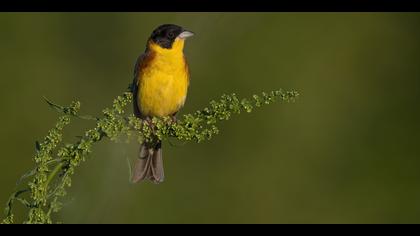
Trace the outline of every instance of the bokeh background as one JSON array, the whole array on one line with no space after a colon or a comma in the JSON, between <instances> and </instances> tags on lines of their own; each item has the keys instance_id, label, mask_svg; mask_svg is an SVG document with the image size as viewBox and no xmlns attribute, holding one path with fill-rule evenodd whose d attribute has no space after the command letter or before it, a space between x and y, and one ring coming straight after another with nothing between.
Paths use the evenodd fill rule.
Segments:
<instances>
[{"instance_id":1,"label":"bokeh background","mask_svg":"<svg viewBox=\"0 0 420 236\"><path fill-rule=\"evenodd\" d=\"M0 170L0 203L6 202L18 178L33 166L34 142L43 138L59 115L44 103L42 95L64 106L74 100L81 100L83 114L97 115L131 83L134 60L144 51L145 41L153 29L163 23L176 23L195 32L196 36L187 41L185 52L189 60L192 76L189 94L183 114L202 108L212 99L218 98L221 94L235 92L241 96L279 88L299 90L301 97L296 103L270 105L220 124L221 133L209 142L174 146L164 143L165 183L158 185L147 183L130 185L127 160L134 160L139 144L104 141L95 146L93 156L79 168L62 210L57 219L66 223L420 223L420 108L420 14L412 13L112 13L0 13L0 20L0 139L1 147ZM76 119L66 131L66 141L71 142L93 123Z\"/></svg>"}]
</instances>

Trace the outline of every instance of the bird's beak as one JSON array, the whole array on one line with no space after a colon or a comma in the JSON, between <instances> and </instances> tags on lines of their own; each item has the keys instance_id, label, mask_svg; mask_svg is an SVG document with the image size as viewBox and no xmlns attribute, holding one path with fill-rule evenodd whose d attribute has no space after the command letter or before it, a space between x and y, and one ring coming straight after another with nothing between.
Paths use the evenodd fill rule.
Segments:
<instances>
[{"instance_id":1,"label":"bird's beak","mask_svg":"<svg viewBox=\"0 0 420 236\"><path fill-rule=\"evenodd\" d=\"M194 33L186 30L184 31L180 34L179 33L178 38L183 39L185 39L194 35Z\"/></svg>"}]
</instances>

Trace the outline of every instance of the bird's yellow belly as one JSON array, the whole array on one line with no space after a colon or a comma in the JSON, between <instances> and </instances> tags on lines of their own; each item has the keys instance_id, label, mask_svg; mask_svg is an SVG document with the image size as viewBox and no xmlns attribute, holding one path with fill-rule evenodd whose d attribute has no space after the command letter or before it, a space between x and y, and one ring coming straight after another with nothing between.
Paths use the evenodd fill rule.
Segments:
<instances>
[{"instance_id":1,"label":"bird's yellow belly","mask_svg":"<svg viewBox=\"0 0 420 236\"><path fill-rule=\"evenodd\" d=\"M140 111L143 116L156 116L160 117L172 115L178 111L184 104L186 98L188 86L188 72L184 62L169 66L158 62L144 70L141 74L141 78L139 81L138 102Z\"/></svg>"}]
</instances>

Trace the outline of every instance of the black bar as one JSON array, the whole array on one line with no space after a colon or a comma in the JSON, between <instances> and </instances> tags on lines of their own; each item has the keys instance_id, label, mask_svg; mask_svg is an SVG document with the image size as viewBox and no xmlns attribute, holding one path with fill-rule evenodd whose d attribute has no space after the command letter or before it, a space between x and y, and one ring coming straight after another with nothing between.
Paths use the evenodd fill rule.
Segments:
<instances>
[{"instance_id":1,"label":"black bar","mask_svg":"<svg viewBox=\"0 0 420 236\"><path fill-rule=\"evenodd\" d=\"M154 0L121 0L115 1L69 0L9 0L0 2L0 11L27 12L70 12L136 12L167 12L171 11L184 12L264 12L276 12L278 11L307 12L317 11L328 12L407 12L420 11L418 1L414 0L333 0L328 1L324 0L313 1L307 0L289 1L275 0L254 0L250 1L244 0Z\"/></svg>"}]
</instances>

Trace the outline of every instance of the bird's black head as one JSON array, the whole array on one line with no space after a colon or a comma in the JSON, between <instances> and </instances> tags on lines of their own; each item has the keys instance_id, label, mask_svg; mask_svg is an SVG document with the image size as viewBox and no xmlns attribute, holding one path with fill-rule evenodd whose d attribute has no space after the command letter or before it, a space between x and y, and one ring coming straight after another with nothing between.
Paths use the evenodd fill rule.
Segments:
<instances>
[{"instance_id":1,"label":"bird's black head","mask_svg":"<svg viewBox=\"0 0 420 236\"><path fill-rule=\"evenodd\" d=\"M193 35L193 33L182 28L182 27L172 24L163 24L165 25L161 25L154 30L151 35L150 38L153 42L157 44L163 48L169 49L172 48L172 45L174 41L178 38L184 39Z\"/></svg>"}]
</instances>

